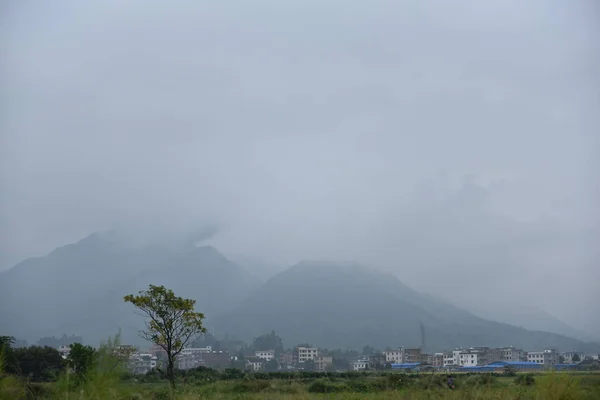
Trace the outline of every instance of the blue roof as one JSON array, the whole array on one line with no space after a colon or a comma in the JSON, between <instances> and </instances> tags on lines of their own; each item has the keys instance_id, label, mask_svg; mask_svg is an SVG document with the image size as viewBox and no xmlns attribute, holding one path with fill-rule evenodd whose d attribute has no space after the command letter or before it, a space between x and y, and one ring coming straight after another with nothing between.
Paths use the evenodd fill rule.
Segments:
<instances>
[{"instance_id":1,"label":"blue roof","mask_svg":"<svg viewBox=\"0 0 600 400\"><path fill-rule=\"evenodd\" d=\"M493 366L540 366L542 365L534 362L513 361L505 362L507 361L496 361L488 365Z\"/></svg>"},{"instance_id":2,"label":"blue roof","mask_svg":"<svg viewBox=\"0 0 600 400\"><path fill-rule=\"evenodd\" d=\"M415 363L397 363L391 364L391 366L392 368L407 369L413 368L421 365L423 363L417 362Z\"/></svg>"}]
</instances>

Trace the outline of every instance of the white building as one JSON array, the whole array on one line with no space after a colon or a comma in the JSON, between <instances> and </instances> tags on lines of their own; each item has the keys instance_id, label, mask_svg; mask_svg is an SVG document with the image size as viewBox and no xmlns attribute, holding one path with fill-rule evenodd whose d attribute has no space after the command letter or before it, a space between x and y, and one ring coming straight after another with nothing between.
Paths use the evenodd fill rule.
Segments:
<instances>
[{"instance_id":1,"label":"white building","mask_svg":"<svg viewBox=\"0 0 600 400\"><path fill-rule=\"evenodd\" d=\"M258 350L260 351L255 351L255 357L257 357L266 361L268 361L272 360L275 356L275 351L273 350Z\"/></svg>"},{"instance_id":2,"label":"white building","mask_svg":"<svg viewBox=\"0 0 600 400\"><path fill-rule=\"evenodd\" d=\"M157 357L149 353L135 353L130 356L128 361L127 366L130 372L134 374L139 375L145 374L151 370L157 367Z\"/></svg>"},{"instance_id":3,"label":"white building","mask_svg":"<svg viewBox=\"0 0 600 400\"><path fill-rule=\"evenodd\" d=\"M499 361L514 362L525 361L527 358L525 352L521 349L517 349L513 347L508 347L504 348L496 349L494 352L498 359L494 359L493 361Z\"/></svg>"},{"instance_id":4,"label":"white building","mask_svg":"<svg viewBox=\"0 0 600 400\"><path fill-rule=\"evenodd\" d=\"M196 368L205 365L204 355L212 352L212 347L210 346L205 347L191 348L184 348L178 356L177 355L176 364L178 369L184 370Z\"/></svg>"},{"instance_id":5,"label":"white building","mask_svg":"<svg viewBox=\"0 0 600 400\"><path fill-rule=\"evenodd\" d=\"M559 363L559 355L555 349L545 349L544 351L534 352L527 352L527 361L536 363L544 365L544 367L551 367Z\"/></svg>"},{"instance_id":6,"label":"white building","mask_svg":"<svg viewBox=\"0 0 600 400\"><path fill-rule=\"evenodd\" d=\"M298 347L296 348L297 358L298 362L302 363L307 361L310 360L314 360L314 358L318 356L318 348L304 347Z\"/></svg>"},{"instance_id":7,"label":"white building","mask_svg":"<svg viewBox=\"0 0 600 400\"><path fill-rule=\"evenodd\" d=\"M369 363L369 360L367 359L360 359L358 360L353 362L352 365L352 370L355 371L361 371L366 369Z\"/></svg>"},{"instance_id":8,"label":"white building","mask_svg":"<svg viewBox=\"0 0 600 400\"><path fill-rule=\"evenodd\" d=\"M63 359L67 359L68 355L70 354L70 350L71 350L70 346L60 346L58 349L58 350L60 354Z\"/></svg>"},{"instance_id":9,"label":"white building","mask_svg":"<svg viewBox=\"0 0 600 400\"><path fill-rule=\"evenodd\" d=\"M458 366L460 365L460 354L466 350L459 348L458 348L451 351L453 352L448 352L444 353L443 360L443 366L445 367Z\"/></svg>"},{"instance_id":10,"label":"white building","mask_svg":"<svg viewBox=\"0 0 600 400\"><path fill-rule=\"evenodd\" d=\"M253 358L247 358L246 361L246 369L254 371L258 371L262 368L264 360L259 358L255 357Z\"/></svg>"},{"instance_id":11,"label":"white building","mask_svg":"<svg viewBox=\"0 0 600 400\"><path fill-rule=\"evenodd\" d=\"M459 352L459 364L457 365L470 367L473 366L477 366L478 364L478 359L479 354L476 352L469 351Z\"/></svg>"},{"instance_id":12,"label":"white building","mask_svg":"<svg viewBox=\"0 0 600 400\"><path fill-rule=\"evenodd\" d=\"M395 350L385 351L382 353L384 354L386 359L386 363L402 363L404 358L403 356L404 354L403 348Z\"/></svg>"}]
</instances>

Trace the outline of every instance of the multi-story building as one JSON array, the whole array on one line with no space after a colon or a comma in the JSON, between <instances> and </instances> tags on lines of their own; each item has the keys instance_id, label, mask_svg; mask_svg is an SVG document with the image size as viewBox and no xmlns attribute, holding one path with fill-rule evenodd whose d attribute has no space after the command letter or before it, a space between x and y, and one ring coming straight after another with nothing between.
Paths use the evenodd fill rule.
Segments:
<instances>
[{"instance_id":1,"label":"multi-story building","mask_svg":"<svg viewBox=\"0 0 600 400\"><path fill-rule=\"evenodd\" d=\"M132 373L138 375L146 374L148 372L157 367L157 357L149 353L133 353L129 358L127 364L127 369Z\"/></svg>"},{"instance_id":2,"label":"multi-story building","mask_svg":"<svg viewBox=\"0 0 600 400\"><path fill-rule=\"evenodd\" d=\"M255 351L255 357L256 357L269 361L275 357L275 351L273 350L257 350L259 351Z\"/></svg>"},{"instance_id":3,"label":"multi-story building","mask_svg":"<svg viewBox=\"0 0 600 400\"><path fill-rule=\"evenodd\" d=\"M369 369L380 370L384 369L386 365L386 358L385 354L381 353L377 354L374 354L370 356L369 357L369 366L368 364Z\"/></svg>"},{"instance_id":4,"label":"multi-story building","mask_svg":"<svg viewBox=\"0 0 600 400\"><path fill-rule=\"evenodd\" d=\"M327 368L333 364L333 360L332 357L328 356L317 356L313 358L314 362L314 370L317 372L323 372L327 370Z\"/></svg>"},{"instance_id":5,"label":"multi-story building","mask_svg":"<svg viewBox=\"0 0 600 400\"><path fill-rule=\"evenodd\" d=\"M257 357L247 357L246 360L246 369L248 370L255 371L259 371L262 367L265 360Z\"/></svg>"},{"instance_id":6,"label":"multi-story building","mask_svg":"<svg viewBox=\"0 0 600 400\"><path fill-rule=\"evenodd\" d=\"M447 352L443 353L443 365L444 367L448 367L457 365L457 363L455 359L454 354L453 352Z\"/></svg>"},{"instance_id":7,"label":"multi-story building","mask_svg":"<svg viewBox=\"0 0 600 400\"><path fill-rule=\"evenodd\" d=\"M314 360L314 358L318 356L318 348L308 347L296 347L295 351L294 352L294 361L297 362L301 363L305 362L309 360Z\"/></svg>"},{"instance_id":8,"label":"multi-story building","mask_svg":"<svg viewBox=\"0 0 600 400\"><path fill-rule=\"evenodd\" d=\"M527 361L526 353L522 349L518 349L511 346L510 347L500 348L493 350L494 359L491 361L500 361L513 362Z\"/></svg>"},{"instance_id":9,"label":"multi-story building","mask_svg":"<svg viewBox=\"0 0 600 400\"><path fill-rule=\"evenodd\" d=\"M282 365L291 365L293 362L294 357L292 352L288 352L280 354L279 359L279 364Z\"/></svg>"},{"instance_id":10,"label":"multi-story building","mask_svg":"<svg viewBox=\"0 0 600 400\"><path fill-rule=\"evenodd\" d=\"M422 353L420 348L405 348L407 349L403 349L403 358L402 362L407 363L422 362Z\"/></svg>"},{"instance_id":11,"label":"multi-story building","mask_svg":"<svg viewBox=\"0 0 600 400\"><path fill-rule=\"evenodd\" d=\"M544 367L549 368L555 365L559 364L559 356L558 352L554 349L544 349L546 350L535 352L527 352L527 361L534 362L538 364L542 364Z\"/></svg>"},{"instance_id":12,"label":"multi-story building","mask_svg":"<svg viewBox=\"0 0 600 400\"><path fill-rule=\"evenodd\" d=\"M404 355L403 349L399 349L395 350L385 351L381 354L385 355L386 363L402 363L403 361L403 353Z\"/></svg>"},{"instance_id":13,"label":"multi-story building","mask_svg":"<svg viewBox=\"0 0 600 400\"><path fill-rule=\"evenodd\" d=\"M432 356L430 364L436 367L440 367L444 366L444 353L436 353L432 355Z\"/></svg>"},{"instance_id":14,"label":"multi-story building","mask_svg":"<svg viewBox=\"0 0 600 400\"><path fill-rule=\"evenodd\" d=\"M497 360L493 360L495 355L494 351L487 347L473 347L469 349L471 353L477 354L477 358L478 364L476 365L486 365L491 363Z\"/></svg>"},{"instance_id":15,"label":"multi-story building","mask_svg":"<svg viewBox=\"0 0 600 400\"><path fill-rule=\"evenodd\" d=\"M176 363L177 368L183 370L195 368L202 366L218 369L222 369L228 367L230 363L230 354L226 351L213 351L211 346L199 348L184 348L181 353L177 356Z\"/></svg>"},{"instance_id":16,"label":"multi-story building","mask_svg":"<svg viewBox=\"0 0 600 400\"><path fill-rule=\"evenodd\" d=\"M471 350L467 350L462 352L459 354L459 361L458 365L462 367L478 366L478 353L474 352L469 351Z\"/></svg>"},{"instance_id":17,"label":"multi-story building","mask_svg":"<svg viewBox=\"0 0 600 400\"><path fill-rule=\"evenodd\" d=\"M495 353L494 351L487 347L474 347L464 350L458 352L458 366L464 366L468 367L480 365L486 365L494 361ZM452 353L454 354L457 350Z\"/></svg>"},{"instance_id":18,"label":"multi-story building","mask_svg":"<svg viewBox=\"0 0 600 400\"><path fill-rule=\"evenodd\" d=\"M366 369L368 367L369 361L369 360L364 358L353 362L352 364L351 362L351 367L353 371L362 371Z\"/></svg>"}]
</instances>

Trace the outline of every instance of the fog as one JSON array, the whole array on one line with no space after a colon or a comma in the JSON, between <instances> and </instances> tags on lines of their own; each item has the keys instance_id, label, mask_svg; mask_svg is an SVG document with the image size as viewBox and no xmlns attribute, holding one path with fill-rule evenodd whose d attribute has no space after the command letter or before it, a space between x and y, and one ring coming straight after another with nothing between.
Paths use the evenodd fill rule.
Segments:
<instances>
[{"instance_id":1,"label":"fog","mask_svg":"<svg viewBox=\"0 0 600 400\"><path fill-rule=\"evenodd\" d=\"M166 238L215 227L209 242L227 255L280 269L304 259L353 260L396 273L401 280L416 288L463 305L540 307L577 328L600 335L598 283L600 279L600 187L599 8L594 1L352 1L85 1L42 2L9 0L0 7L1 98L0 119L0 268L5 269L27 257L38 256L93 232L115 229Z\"/></svg>"}]
</instances>

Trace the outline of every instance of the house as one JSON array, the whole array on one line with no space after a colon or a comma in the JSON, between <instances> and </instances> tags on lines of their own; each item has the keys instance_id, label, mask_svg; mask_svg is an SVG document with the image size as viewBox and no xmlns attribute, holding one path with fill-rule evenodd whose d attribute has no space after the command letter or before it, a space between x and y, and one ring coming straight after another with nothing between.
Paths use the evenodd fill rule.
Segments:
<instances>
[{"instance_id":1,"label":"house","mask_svg":"<svg viewBox=\"0 0 600 400\"><path fill-rule=\"evenodd\" d=\"M264 360L260 358L256 357L247 357L246 360L246 370L254 371L258 371L262 369L264 362Z\"/></svg>"},{"instance_id":2,"label":"house","mask_svg":"<svg viewBox=\"0 0 600 400\"><path fill-rule=\"evenodd\" d=\"M195 347L184 348L178 356L177 355L176 364L177 368L183 370L191 369L206 365L205 361L204 356L212 352L212 346L207 346L203 347L193 348Z\"/></svg>"},{"instance_id":3,"label":"house","mask_svg":"<svg viewBox=\"0 0 600 400\"><path fill-rule=\"evenodd\" d=\"M264 361L269 361L275 357L275 351L273 350L257 350L259 351L255 351L255 357L257 357L266 360Z\"/></svg>"},{"instance_id":4,"label":"house","mask_svg":"<svg viewBox=\"0 0 600 400\"><path fill-rule=\"evenodd\" d=\"M405 348L407 349L403 349L403 363L408 363L421 362L422 360L422 356L421 349L419 348Z\"/></svg>"},{"instance_id":5,"label":"house","mask_svg":"<svg viewBox=\"0 0 600 400\"><path fill-rule=\"evenodd\" d=\"M294 353L293 358L294 362L302 363L307 361L310 360L314 360L314 358L318 356L318 348L308 347L296 347L294 351Z\"/></svg>"},{"instance_id":6,"label":"house","mask_svg":"<svg viewBox=\"0 0 600 400\"><path fill-rule=\"evenodd\" d=\"M478 364L479 358L479 354L476 352L472 352L469 350L465 350L467 351L462 351L459 355L458 365L462 367L470 367L477 366Z\"/></svg>"},{"instance_id":7,"label":"house","mask_svg":"<svg viewBox=\"0 0 600 400\"><path fill-rule=\"evenodd\" d=\"M65 345L58 347L58 351L63 359L67 359L69 354L70 354L71 349L70 346L63 346Z\"/></svg>"},{"instance_id":8,"label":"house","mask_svg":"<svg viewBox=\"0 0 600 400\"><path fill-rule=\"evenodd\" d=\"M403 362L403 349L398 349L396 350L385 351L382 353L385 357L386 364L387 363L399 363Z\"/></svg>"},{"instance_id":9,"label":"house","mask_svg":"<svg viewBox=\"0 0 600 400\"><path fill-rule=\"evenodd\" d=\"M352 371L363 371L367 369L368 368L369 360L365 358L361 359L360 359L351 363L351 367Z\"/></svg>"},{"instance_id":10,"label":"house","mask_svg":"<svg viewBox=\"0 0 600 400\"><path fill-rule=\"evenodd\" d=\"M134 353L129 356L127 364L127 369L132 373L138 375L142 375L147 373L153 369L157 368L157 357L150 353Z\"/></svg>"},{"instance_id":11,"label":"house","mask_svg":"<svg viewBox=\"0 0 600 400\"><path fill-rule=\"evenodd\" d=\"M514 361L527 361L527 357L525 352L521 349L515 348L511 346L502 348L494 349L494 356L492 361L505 361L509 362Z\"/></svg>"},{"instance_id":12,"label":"house","mask_svg":"<svg viewBox=\"0 0 600 400\"><path fill-rule=\"evenodd\" d=\"M587 359L577 364L575 368L578 370L587 371L596 371L600 370L600 360L591 358L587 358Z\"/></svg>"},{"instance_id":13,"label":"house","mask_svg":"<svg viewBox=\"0 0 600 400\"><path fill-rule=\"evenodd\" d=\"M376 354L369 356L369 363L368 367L369 369L380 370L384 369L386 365L386 356L382 353L378 353L380 354Z\"/></svg>"},{"instance_id":14,"label":"house","mask_svg":"<svg viewBox=\"0 0 600 400\"><path fill-rule=\"evenodd\" d=\"M333 360L332 357L328 356L316 356L314 359L314 370L317 372L323 372L327 370L327 368L333 364Z\"/></svg>"},{"instance_id":15,"label":"house","mask_svg":"<svg viewBox=\"0 0 600 400\"><path fill-rule=\"evenodd\" d=\"M440 367L444 366L444 353L437 353L433 354L431 359L430 364L436 367Z\"/></svg>"},{"instance_id":16,"label":"house","mask_svg":"<svg viewBox=\"0 0 600 400\"><path fill-rule=\"evenodd\" d=\"M555 349L544 349L546 350L535 352L527 352L527 361L543 365L544 367L549 368L559 364L559 355Z\"/></svg>"},{"instance_id":17,"label":"house","mask_svg":"<svg viewBox=\"0 0 600 400\"><path fill-rule=\"evenodd\" d=\"M284 353L280 354L279 359L279 364L282 365L291 365L293 362L293 353L289 352Z\"/></svg>"},{"instance_id":18,"label":"house","mask_svg":"<svg viewBox=\"0 0 600 400\"><path fill-rule=\"evenodd\" d=\"M585 353L577 352L562 352L564 353L560 353L559 358L562 357L563 359L563 363L566 364L572 364L580 362L586 359L587 357Z\"/></svg>"}]
</instances>

